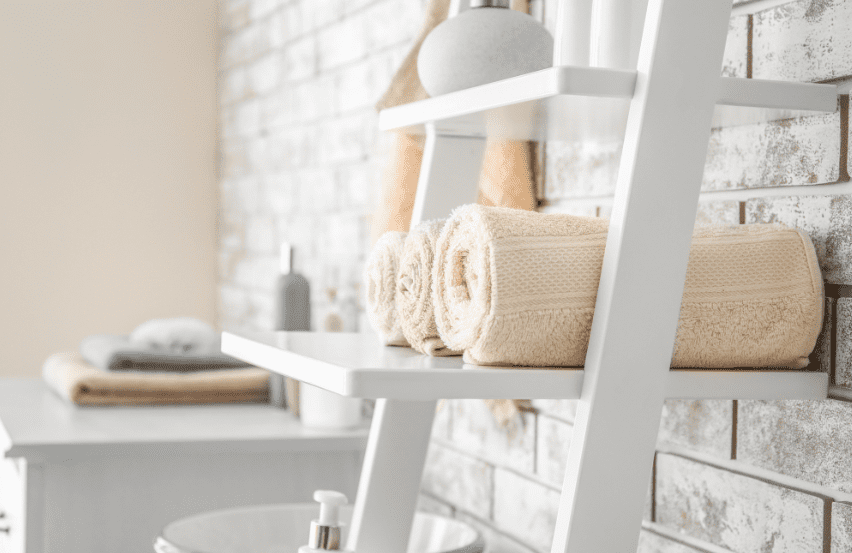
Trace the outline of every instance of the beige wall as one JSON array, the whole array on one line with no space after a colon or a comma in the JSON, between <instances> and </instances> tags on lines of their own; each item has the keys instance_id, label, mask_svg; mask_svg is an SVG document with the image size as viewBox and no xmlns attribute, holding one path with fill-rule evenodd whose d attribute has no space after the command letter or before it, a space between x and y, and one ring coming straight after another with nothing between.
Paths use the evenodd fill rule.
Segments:
<instances>
[{"instance_id":1,"label":"beige wall","mask_svg":"<svg viewBox=\"0 0 852 553\"><path fill-rule=\"evenodd\" d=\"M123 333L151 317L190 315L214 322L216 271L216 47L216 3L212 0L28 0L0 3L0 291L0 376L36 376L45 357L56 350L75 349L81 337L94 332Z\"/></svg>"}]
</instances>

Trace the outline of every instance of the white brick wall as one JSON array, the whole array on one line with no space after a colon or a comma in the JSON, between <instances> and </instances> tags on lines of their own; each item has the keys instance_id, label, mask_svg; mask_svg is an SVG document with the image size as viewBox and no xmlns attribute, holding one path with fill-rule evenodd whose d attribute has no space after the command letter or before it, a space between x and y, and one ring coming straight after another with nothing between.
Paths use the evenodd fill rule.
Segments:
<instances>
[{"instance_id":1,"label":"white brick wall","mask_svg":"<svg viewBox=\"0 0 852 553\"><path fill-rule=\"evenodd\" d=\"M852 552L852 451L847 444L852 412L852 370L852 212L849 190L835 188L848 180L848 101L836 113L713 130L703 184L703 191L750 190L748 199L701 202L696 220L702 224L780 222L806 229L814 239L826 281L842 286L829 287L827 324L816 355L832 374L832 399L825 402L666 402L659 436L657 460L638 551L642 553ZM356 289L367 251L369 216L376 202L387 137L378 132L373 108L421 24L423 0L220 0L220 323L226 328L270 328L272 323L272 287L277 271L277 244L285 239L296 246L296 268L311 281L315 328L320 328L328 287ZM491 553L548 552L576 407L571 401L535 400L510 431L498 429L480 401L452 400L437 413L419 508L467 521L484 533ZM728 76L838 82L847 92L852 86L852 4L849 0L735 1L722 72ZM544 210L608 217L621 143L545 144L541 196ZM556 0L533 0L532 11L552 29ZM767 189L803 185L814 193L768 196Z\"/></svg>"},{"instance_id":2,"label":"white brick wall","mask_svg":"<svg viewBox=\"0 0 852 553\"><path fill-rule=\"evenodd\" d=\"M244 0L221 1L220 17L220 320L224 328L267 328L271 325L272 287L276 277L278 244L286 239L296 247L295 267L310 279L315 310L314 326L319 329L329 287L354 292L360 284L360 274L367 251L370 199L374 197L382 155L373 105L388 83L397 59L401 58L420 23L422 4L403 0ZM392 34L379 32L382 28L394 30Z\"/></svg>"}]
</instances>

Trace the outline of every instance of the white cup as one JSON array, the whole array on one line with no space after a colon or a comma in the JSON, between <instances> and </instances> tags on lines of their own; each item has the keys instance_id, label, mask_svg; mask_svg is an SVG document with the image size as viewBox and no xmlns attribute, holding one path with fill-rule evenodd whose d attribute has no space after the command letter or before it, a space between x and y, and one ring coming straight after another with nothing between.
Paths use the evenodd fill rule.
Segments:
<instances>
[{"instance_id":1,"label":"white cup","mask_svg":"<svg viewBox=\"0 0 852 553\"><path fill-rule=\"evenodd\" d=\"M308 428L332 430L352 428L361 424L362 400L357 398L350 398L309 385L302 382L300 386L299 399L300 418L304 426Z\"/></svg>"}]
</instances>

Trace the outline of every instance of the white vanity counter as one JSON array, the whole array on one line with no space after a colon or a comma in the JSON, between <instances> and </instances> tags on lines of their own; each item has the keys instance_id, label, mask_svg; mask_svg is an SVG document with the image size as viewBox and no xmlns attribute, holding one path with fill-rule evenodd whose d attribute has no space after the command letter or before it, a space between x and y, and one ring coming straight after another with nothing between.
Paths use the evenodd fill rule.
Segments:
<instances>
[{"instance_id":1,"label":"white vanity counter","mask_svg":"<svg viewBox=\"0 0 852 553\"><path fill-rule=\"evenodd\" d=\"M153 540L166 523L193 513L239 505L310 501L314 488L338 489L354 499L367 435L367 426L351 431L313 431L306 429L287 412L264 404L157 407L75 407L56 396L38 379L0 379L0 445L5 457L0 465L0 552L28 553L55 552L151 552Z\"/></svg>"}]
</instances>

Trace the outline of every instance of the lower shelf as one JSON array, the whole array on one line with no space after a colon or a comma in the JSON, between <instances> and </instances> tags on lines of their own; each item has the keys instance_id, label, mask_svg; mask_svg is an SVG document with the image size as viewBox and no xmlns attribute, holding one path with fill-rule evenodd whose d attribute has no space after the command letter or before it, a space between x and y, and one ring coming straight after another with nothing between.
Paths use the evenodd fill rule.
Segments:
<instances>
[{"instance_id":1,"label":"lower shelf","mask_svg":"<svg viewBox=\"0 0 852 553\"><path fill-rule=\"evenodd\" d=\"M582 390L584 371L580 368L483 367L464 363L461 357L428 357L408 348L382 346L375 335L364 333L266 332L241 335L225 332L222 336L222 352L266 369L345 396L375 399L384 398L405 400L534 398L543 399L578 399ZM826 399L828 390L827 373L809 371L744 369L736 370L672 369L667 383L667 398L687 399Z\"/></svg>"}]
</instances>

